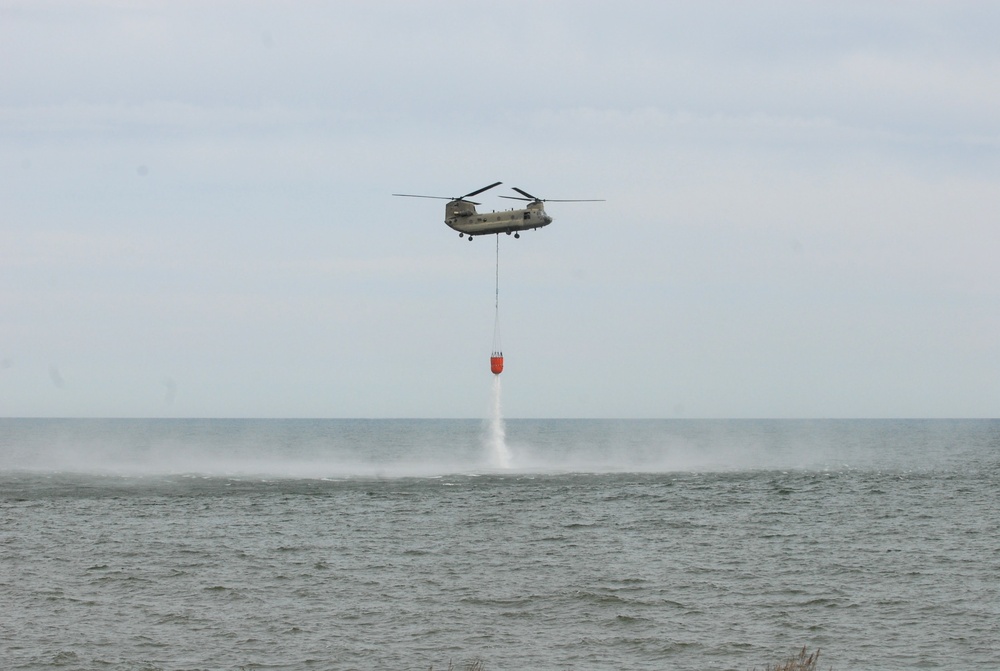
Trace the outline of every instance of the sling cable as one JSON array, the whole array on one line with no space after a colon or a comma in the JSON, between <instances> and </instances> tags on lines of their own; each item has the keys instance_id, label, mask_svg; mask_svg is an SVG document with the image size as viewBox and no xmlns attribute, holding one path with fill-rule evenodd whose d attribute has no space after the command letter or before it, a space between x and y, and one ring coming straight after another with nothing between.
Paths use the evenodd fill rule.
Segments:
<instances>
[{"instance_id":1,"label":"sling cable","mask_svg":"<svg viewBox=\"0 0 1000 671\"><path fill-rule=\"evenodd\" d=\"M504 363L500 338L499 317L499 233L496 236L496 280L495 303L495 323L493 343L493 350L490 359L490 366L491 372L495 375L499 375L503 370L503 363Z\"/></svg>"}]
</instances>

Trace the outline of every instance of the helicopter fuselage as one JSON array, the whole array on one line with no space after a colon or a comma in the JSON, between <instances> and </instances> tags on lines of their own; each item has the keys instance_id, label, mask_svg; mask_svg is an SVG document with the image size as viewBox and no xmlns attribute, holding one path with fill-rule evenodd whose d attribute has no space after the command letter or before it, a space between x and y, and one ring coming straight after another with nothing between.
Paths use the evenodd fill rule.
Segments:
<instances>
[{"instance_id":1,"label":"helicopter fuselage","mask_svg":"<svg viewBox=\"0 0 1000 671\"><path fill-rule=\"evenodd\" d=\"M543 203L539 201L532 202L525 208L486 213L477 212L474 203L462 200L455 200L446 205L445 225L470 237L478 235L508 233L544 227L554 220L545 212Z\"/></svg>"}]
</instances>

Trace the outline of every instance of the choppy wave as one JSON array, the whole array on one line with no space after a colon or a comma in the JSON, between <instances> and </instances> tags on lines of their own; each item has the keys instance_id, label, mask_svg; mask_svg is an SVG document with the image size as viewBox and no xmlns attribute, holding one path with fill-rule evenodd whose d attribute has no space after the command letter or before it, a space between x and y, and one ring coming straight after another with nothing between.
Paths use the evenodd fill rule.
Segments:
<instances>
[{"instance_id":1,"label":"choppy wave","mask_svg":"<svg viewBox=\"0 0 1000 671\"><path fill-rule=\"evenodd\" d=\"M841 668L991 667L1000 641L999 528L995 513L1000 457L996 422L507 422L511 468L492 467L481 423L457 421L335 422L101 422L1 420L0 430L0 589L4 596L0 657L10 669L295 669L446 668L480 658L488 668L684 669L761 667L804 645L823 648L825 663Z\"/></svg>"}]
</instances>

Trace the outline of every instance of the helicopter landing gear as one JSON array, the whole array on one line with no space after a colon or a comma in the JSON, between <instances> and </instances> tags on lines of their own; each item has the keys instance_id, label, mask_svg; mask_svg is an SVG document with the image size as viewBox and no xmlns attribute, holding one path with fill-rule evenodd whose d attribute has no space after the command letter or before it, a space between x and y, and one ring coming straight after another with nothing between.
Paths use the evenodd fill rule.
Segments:
<instances>
[{"instance_id":1,"label":"helicopter landing gear","mask_svg":"<svg viewBox=\"0 0 1000 671\"><path fill-rule=\"evenodd\" d=\"M463 238L464 237L464 233L460 232L459 235L460 238Z\"/></svg>"},{"instance_id":2,"label":"helicopter landing gear","mask_svg":"<svg viewBox=\"0 0 1000 671\"><path fill-rule=\"evenodd\" d=\"M515 233L514 236L516 239L520 237L519 233Z\"/></svg>"},{"instance_id":3,"label":"helicopter landing gear","mask_svg":"<svg viewBox=\"0 0 1000 671\"><path fill-rule=\"evenodd\" d=\"M471 234L468 236L468 240L471 242L473 240L473 236Z\"/></svg>"}]
</instances>

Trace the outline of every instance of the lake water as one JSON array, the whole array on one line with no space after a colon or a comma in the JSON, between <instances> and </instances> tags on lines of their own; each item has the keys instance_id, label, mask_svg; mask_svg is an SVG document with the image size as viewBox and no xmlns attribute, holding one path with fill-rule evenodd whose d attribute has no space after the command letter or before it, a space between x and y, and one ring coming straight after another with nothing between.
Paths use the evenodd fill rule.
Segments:
<instances>
[{"instance_id":1,"label":"lake water","mask_svg":"<svg viewBox=\"0 0 1000 671\"><path fill-rule=\"evenodd\" d=\"M823 669L1000 669L1000 420L892 421L509 420L501 424L461 420L0 420L0 668L13 670L374 669L458 669L477 659L488 669L747 669L781 661L803 646L822 649Z\"/></svg>"}]
</instances>

